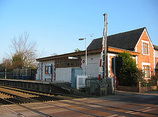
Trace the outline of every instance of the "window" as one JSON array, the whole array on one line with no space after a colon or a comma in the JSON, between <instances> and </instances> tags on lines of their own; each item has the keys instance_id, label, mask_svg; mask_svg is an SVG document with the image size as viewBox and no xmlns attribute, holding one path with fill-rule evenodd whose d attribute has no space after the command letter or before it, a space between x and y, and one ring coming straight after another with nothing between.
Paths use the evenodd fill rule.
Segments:
<instances>
[{"instance_id":1,"label":"window","mask_svg":"<svg viewBox=\"0 0 158 117\"><path fill-rule=\"evenodd\" d=\"M45 74L52 74L51 70L52 72L52 66L50 65L45 65Z\"/></svg>"},{"instance_id":2,"label":"window","mask_svg":"<svg viewBox=\"0 0 158 117\"><path fill-rule=\"evenodd\" d=\"M148 65L143 65L144 76L145 74L144 78L150 78L150 66Z\"/></svg>"},{"instance_id":3,"label":"window","mask_svg":"<svg viewBox=\"0 0 158 117\"><path fill-rule=\"evenodd\" d=\"M67 67L71 67L68 65L70 65L70 61L68 59L67 63Z\"/></svg>"},{"instance_id":4,"label":"window","mask_svg":"<svg viewBox=\"0 0 158 117\"><path fill-rule=\"evenodd\" d=\"M75 60L71 61L71 66L74 66L74 61Z\"/></svg>"},{"instance_id":5,"label":"window","mask_svg":"<svg viewBox=\"0 0 158 117\"><path fill-rule=\"evenodd\" d=\"M67 61L65 61L65 67L67 67Z\"/></svg>"},{"instance_id":6,"label":"window","mask_svg":"<svg viewBox=\"0 0 158 117\"><path fill-rule=\"evenodd\" d=\"M56 65L56 67L59 67L60 66L60 62L57 62Z\"/></svg>"},{"instance_id":7,"label":"window","mask_svg":"<svg viewBox=\"0 0 158 117\"><path fill-rule=\"evenodd\" d=\"M69 67L80 67L80 59L66 59L61 61L59 60L58 60L55 62L56 66L56 68L60 68Z\"/></svg>"},{"instance_id":8,"label":"window","mask_svg":"<svg viewBox=\"0 0 158 117\"><path fill-rule=\"evenodd\" d=\"M65 62L61 61L61 67L64 67L64 63Z\"/></svg>"},{"instance_id":9,"label":"window","mask_svg":"<svg viewBox=\"0 0 158 117\"><path fill-rule=\"evenodd\" d=\"M143 42L143 54L148 54L149 53L148 50L148 43Z\"/></svg>"},{"instance_id":10,"label":"window","mask_svg":"<svg viewBox=\"0 0 158 117\"><path fill-rule=\"evenodd\" d=\"M158 51L155 51L155 57L158 58Z\"/></svg>"},{"instance_id":11,"label":"window","mask_svg":"<svg viewBox=\"0 0 158 117\"><path fill-rule=\"evenodd\" d=\"M75 60L75 66L80 66L80 61L79 60Z\"/></svg>"}]
</instances>

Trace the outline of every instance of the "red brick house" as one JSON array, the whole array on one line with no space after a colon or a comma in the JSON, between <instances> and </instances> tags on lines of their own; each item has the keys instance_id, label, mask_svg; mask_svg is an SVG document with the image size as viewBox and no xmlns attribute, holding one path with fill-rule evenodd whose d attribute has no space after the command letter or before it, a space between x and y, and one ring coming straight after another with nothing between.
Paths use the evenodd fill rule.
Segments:
<instances>
[{"instance_id":1,"label":"red brick house","mask_svg":"<svg viewBox=\"0 0 158 117\"><path fill-rule=\"evenodd\" d=\"M155 70L157 70L158 68L158 47L153 45L152 43L149 35L146 28L142 28L130 31L108 36L107 40L108 48L108 76L113 77L113 75L111 67L111 57L112 59L114 55L115 56L119 53L124 52L122 51L127 51L133 55L133 59L134 58L139 69L143 70L145 72L145 76L144 79L147 80L151 78L151 76L155 74ZM92 50L99 49L101 48L101 44L102 38L101 38L91 41L93 42L89 45L88 50Z\"/></svg>"},{"instance_id":2,"label":"red brick house","mask_svg":"<svg viewBox=\"0 0 158 117\"><path fill-rule=\"evenodd\" d=\"M108 36L107 39L107 46L108 44L107 54L108 58L107 63L108 69L107 74L108 72L108 77L113 77L112 66L111 68L112 62L112 58L122 52L127 51L132 55L136 62L139 69L143 70L145 72L145 76L144 79L149 81L150 77L156 73L154 72L158 72L158 46L153 45L147 30L146 27L134 30L116 34ZM71 82L71 68L75 67L82 68L84 74L85 70L85 51L81 51L79 52L67 53L65 54L53 56L46 57L42 58L38 58L37 61L39 61L40 65L38 65L42 68L39 68L38 73L39 71L39 78L37 79L44 80L51 79L51 81L66 81ZM102 41L102 36L101 38L95 39L93 40L87 48L88 52L88 54L87 75L89 75L93 77L98 77L99 69L99 63L101 51ZM50 70L49 74L45 72L49 65L50 68L49 70ZM70 57L74 57L79 58L74 60L70 59L67 59Z\"/></svg>"}]
</instances>

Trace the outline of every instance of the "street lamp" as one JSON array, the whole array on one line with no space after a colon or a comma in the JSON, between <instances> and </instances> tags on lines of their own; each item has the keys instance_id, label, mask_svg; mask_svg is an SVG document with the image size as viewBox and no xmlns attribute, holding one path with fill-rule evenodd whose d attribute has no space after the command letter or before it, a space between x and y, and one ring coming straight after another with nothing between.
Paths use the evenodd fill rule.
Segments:
<instances>
[{"instance_id":1,"label":"street lamp","mask_svg":"<svg viewBox=\"0 0 158 117\"><path fill-rule=\"evenodd\" d=\"M7 60L6 58L6 63L5 74L5 80L7 77Z\"/></svg>"},{"instance_id":2,"label":"street lamp","mask_svg":"<svg viewBox=\"0 0 158 117\"><path fill-rule=\"evenodd\" d=\"M85 49L86 47L85 56L85 76L87 72L87 38L79 38L79 40L85 40Z\"/></svg>"},{"instance_id":3,"label":"street lamp","mask_svg":"<svg viewBox=\"0 0 158 117\"><path fill-rule=\"evenodd\" d=\"M41 72L42 67L41 69L42 66L40 61L39 60L39 65L38 69L39 73L39 79L37 80L41 80L42 78L41 79L42 75ZM34 51L39 51L39 59L41 56L41 51L40 50L36 50Z\"/></svg>"}]
</instances>

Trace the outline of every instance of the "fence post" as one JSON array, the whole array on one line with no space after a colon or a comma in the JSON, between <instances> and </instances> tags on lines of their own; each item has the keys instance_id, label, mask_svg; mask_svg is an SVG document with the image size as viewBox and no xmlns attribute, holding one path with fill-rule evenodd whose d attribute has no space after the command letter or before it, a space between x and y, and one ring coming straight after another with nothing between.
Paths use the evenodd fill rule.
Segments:
<instances>
[{"instance_id":1,"label":"fence post","mask_svg":"<svg viewBox=\"0 0 158 117\"><path fill-rule=\"evenodd\" d=\"M138 89L138 92L141 92L141 82L138 82L138 87L137 85Z\"/></svg>"}]
</instances>

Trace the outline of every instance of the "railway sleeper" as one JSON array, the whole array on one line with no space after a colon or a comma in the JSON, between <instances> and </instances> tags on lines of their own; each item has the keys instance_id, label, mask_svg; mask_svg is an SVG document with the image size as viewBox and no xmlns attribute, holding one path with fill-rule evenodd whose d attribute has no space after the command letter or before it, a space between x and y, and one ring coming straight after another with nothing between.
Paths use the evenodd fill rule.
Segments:
<instances>
[{"instance_id":1,"label":"railway sleeper","mask_svg":"<svg viewBox=\"0 0 158 117\"><path fill-rule=\"evenodd\" d=\"M13 104L10 102L0 98L0 105L4 105Z\"/></svg>"}]
</instances>

